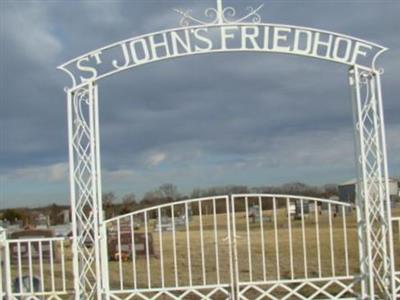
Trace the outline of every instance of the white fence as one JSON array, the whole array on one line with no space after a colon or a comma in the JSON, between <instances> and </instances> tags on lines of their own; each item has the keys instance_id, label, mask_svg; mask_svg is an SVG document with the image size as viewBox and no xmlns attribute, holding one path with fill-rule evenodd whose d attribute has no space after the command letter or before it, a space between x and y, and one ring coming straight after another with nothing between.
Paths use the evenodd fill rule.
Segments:
<instances>
[{"instance_id":1,"label":"white fence","mask_svg":"<svg viewBox=\"0 0 400 300\"><path fill-rule=\"evenodd\" d=\"M72 254L70 250L70 240L63 238L27 238L25 239L10 239L4 240L1 251L2 253L2 265L3 296L7 295L7 299L11 300L30 299L34 300L51 299L64 299L69 295L73 295L72 278L72 271L71 264Z\"/></svg>"},{"instance_id":2,"label":"white fence","mask_svg":"<svg viewBox=\"0 0 400 300\"><path fill-rule=\"evenodd\" d=\"M355 212L350 204L315 198L280 195L246 194L195 199L172 203L138 211L106 221L108 258L105 268L109 277L105 291L106 296L134 299L211 299L251 299L319 299L357 298L360 290L359 259Z\"/></svg>"},{"instance_id":3,"label":"white fence","mask_svg":"<svg viewBox=\"0 0 400 300\"><path fill-rule=\"evenodd\" d=\"M105 299L208 299L212 300L227 299L358 299L361 291L356 213L352 205L325 199L285 195L247 194L193 199L161 205L137 211L104 221L102 231L102 294ZM73 283L71 240L63 238L38 238L6 240L3 233L0 246L1 265L0 298L14 300L70 299L74 296ZM400 297L400 216L393 219L397 292Z\"/></svg>"}]
</instances>

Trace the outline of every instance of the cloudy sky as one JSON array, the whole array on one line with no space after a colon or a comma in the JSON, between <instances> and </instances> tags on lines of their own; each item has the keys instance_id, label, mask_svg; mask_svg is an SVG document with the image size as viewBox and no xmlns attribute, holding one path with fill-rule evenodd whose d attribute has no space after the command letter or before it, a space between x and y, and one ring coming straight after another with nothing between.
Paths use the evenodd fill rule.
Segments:
<instances>
[{"instance_id":1,"label":"cloudy sky","mask_svg":"<svg viewBox=\"0 0 400 300\"><path fill-rule=\"evenodd\" d=\"M99 92L100 97L103 191L115 191L119 196L132 191L140 197L145 192L167 182L176 183L182 192L188 192L193 188L228 184L271 185L294 181L316 184L344 181L355 176L351 106L346 67L313 59L273 54L230 53L194 56L152 64L125 72L101 81ZM63 89L70 84L69 78L55 67L67 60L104 45L141 34L178 26L179 18L172 8L192 9L194 15L201 17L206 8L215 5L214 1L139 0L125 1L1 1L1 70L1 152L0 171L1 189L0 208L18 206L36 206L52 203L68 203L66 100ZM260 13L264 22L283 23L320 28L353 35L391 48L381 58L378 63L386 69L383 78L384 103L388 141L390 175L400 175L400 101L399 97L400 75L400 1L233 1L225 0L225 4L235 6L239 15L250 5L266 4Z\"/></svg>"}]
</instances>

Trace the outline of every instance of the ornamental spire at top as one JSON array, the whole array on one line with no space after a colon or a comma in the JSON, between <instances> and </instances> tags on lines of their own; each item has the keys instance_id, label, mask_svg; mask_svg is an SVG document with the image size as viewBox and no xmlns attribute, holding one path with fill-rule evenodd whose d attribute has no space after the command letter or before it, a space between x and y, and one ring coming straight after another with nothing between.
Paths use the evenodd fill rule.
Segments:
<instances>
[{"instance_id":1,"label":"ornamental spire at top","mask_svg":"<svg viewBox=\"0 0 400 300\"><path fill-rule=\"evenodd\" d=\"M219 24L223 24L224 23L223 16L223 7L222 0L217 0L217 12L218 22Z\"/></svg>"},{"instance_id":2,"label":"ornamental spire at top","mask_svg":"<svg viewBox=\"0 0 400 300\"><path fill-rule=\"evenodd\" d=\"M206 20L203 20L192 15L192 10L173 9L182 16L181 20L179 22L181 26L202 25L226 24L235 23L261 23L261 17L258 12L263 6L263 4L259 5L256 9L250 6L245 9L249 12L247 14L235 20L236 14L236 9L230 6L224 7L223 4L223 0L216 0L216 8L212 7L206 9L204 13Z\"/></svg>"}]
</instances>

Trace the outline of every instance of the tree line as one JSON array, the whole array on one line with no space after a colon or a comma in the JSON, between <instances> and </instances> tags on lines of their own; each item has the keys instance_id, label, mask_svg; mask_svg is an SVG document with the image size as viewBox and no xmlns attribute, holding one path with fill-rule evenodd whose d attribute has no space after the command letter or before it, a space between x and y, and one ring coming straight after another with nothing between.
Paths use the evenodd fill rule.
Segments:
<instances>
[{"instance_id":1,"label":"tree line","mask_svg":"<svg viewBox=\"0 0 400 300\"><path fill-rule=\"evenodd\" d=\"M338 195L338 186L335 184L327 184L320 186L313 186L298 182L294 182L276 186L261 186L251 187L244 185L233 185L219 186L204 188L195 188L188 194L181 193L176 185L171 183L166 183L161 185L157 188L146 192L140 200L134 193L128 193L118 198L115 192L111 191L105 192L102 196L103 210L106 218L131 212L140 209L166 203L187 199L224 195L250 193L285 194L325 198L328 198L334 195ZM47 206L38 208L24 208L0 210L0 220L7 220L12 223L18 221L22 221L24 225L32 224L35 215L39 213L49 216L51 225L59 224L62 220L60 217L60 212L69 208L69 206L53 204Z\"/></svg>"},{"instance_id":2,"label":"tree line","mask_svg":"<svg viewBox=\"0 0 400 300\"><path fill-rule=\"evenodd\" d=\"M320 186L313 186L298 182L293 182L277 186L261 186L251 187L244 185L233 185L219 186L204 188L196 188L192 190L190 194L184 194L179 191L176 185L169 183L164 184L153 190L146 192L142 198L138 199L134 193L129 193L118 199L114 192L105 192L102 197L104 214L106 218L128 213L140 209L171 202L188 199L225 195L252 193L279 194L284 194L304 196L326 198L338 195L338 186L335 184L327 184Z\"/></svg>"}]
</instances>

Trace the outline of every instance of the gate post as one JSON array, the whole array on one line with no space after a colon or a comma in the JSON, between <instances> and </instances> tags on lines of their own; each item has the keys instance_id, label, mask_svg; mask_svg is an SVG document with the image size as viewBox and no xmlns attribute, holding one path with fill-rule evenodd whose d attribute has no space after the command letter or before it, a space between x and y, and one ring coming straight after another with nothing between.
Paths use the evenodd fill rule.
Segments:
<instances>
[{"instance_id":1,"label":"gate post","mask_svg":"<svg viewBox=\"0 0 400 300\"><path fill-rule=\"evenodd\" d=\"M1 274L0 283L0 299L4 299L2 298L5 297L6 293L5 288L7 286L6 282L7 280L6 269L7 271L6 260L5 252L6 242L6 235L5 230L3 230L0 226L0 276Z\"/></svg>"},{"instance_id":2,"label":"gate post","mask_svg":"<svg viewBox=\"0 0 400 300\"><path fill-rule=\"evenodd\" d=\"M99 138L97 94L97 87L92 81L84 85L67 91L68 97L68 122L69 144L69 160L70 192L72 216L73 252L73 267L75 300L86 299L101 299L102 281L100 258L100 223L103 219L102 213Z\"/></svg>"},{"instance_id":3,"label":"gate post","mask_svg":"<svg viewBox=\"0 0 400 300\"><path fill-rule=\"evenodd\" d=\"M379 71L368 70L355 66L349 70L349 77L352 94L355 136L356 144L356 159L358 174L356 199L358 228L358 234L360 253L360 270L363 277L362 284L362 298L373 299L395 299L394 290L394 280L393 247L390 198L389 194L387 160L384 122Z\"/></svg>"}]
</instances>

